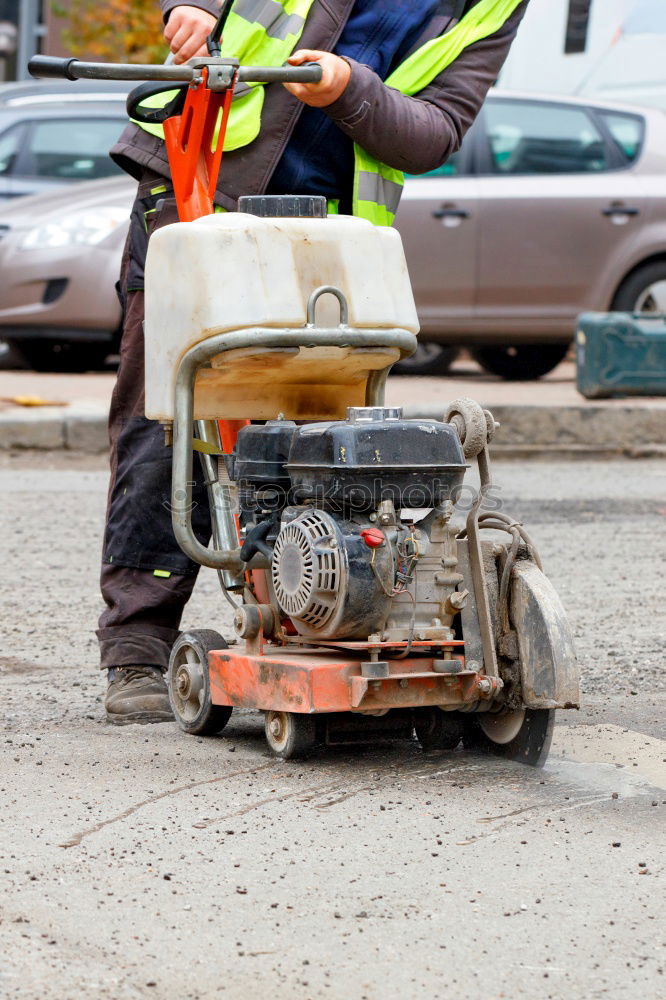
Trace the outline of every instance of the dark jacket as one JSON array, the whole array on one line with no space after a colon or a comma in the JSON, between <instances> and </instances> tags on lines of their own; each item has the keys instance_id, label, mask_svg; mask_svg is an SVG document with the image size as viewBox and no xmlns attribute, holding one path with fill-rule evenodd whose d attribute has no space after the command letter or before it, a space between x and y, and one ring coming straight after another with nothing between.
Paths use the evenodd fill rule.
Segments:
<instances>
[{"instance_id":1,"label":"dark jacket","mask_svg":"<svg viewBox=\"0 0 666 1000\"><path fill-rule=\"evenodd\" d=\"M390 166L414 174L425 173L441 165L460 147L461 141L477 115L506 58L529 0L523 1L499 32L469 47L425 89L411 98L386 85L370 68L350 60L352 71L350 82L340 99L324 110L350 139L360 144L369 153ZM260 136L246 148L225 154L216 201L229 210L235 209L239 195L264 193L304 105L280 85L267 86ZM144 167L168 177L169 171L164 142L129 124L110 154L130 174L139 178ZM316 0L308 16L298 48L333 51L354 4L354 0ZM413 50L455 26L455 11L460 9L459 0L444 0ZM213 0L189 0L189 4L217 15L219 4ZM165 20L173 8L180 5L178 0L160 0Z\"/></svg>"}]
</instances>

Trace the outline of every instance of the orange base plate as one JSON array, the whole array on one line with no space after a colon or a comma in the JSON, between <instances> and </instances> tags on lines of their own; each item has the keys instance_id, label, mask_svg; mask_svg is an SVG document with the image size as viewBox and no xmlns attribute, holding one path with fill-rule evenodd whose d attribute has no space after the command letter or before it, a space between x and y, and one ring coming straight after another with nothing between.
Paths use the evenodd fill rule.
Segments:
<instances>
[{"instance_id":1,"label":"orange base plate","mask_svg":"<svg viewBox=\"0 0 666 1000\"><path fill-rule=\"evenodd\" d=\"M212 702L219 705L307 714L355 711L377 711L386 709L440 705L455 706L476 701L482 696L477 686L482 675L466 671L456 674L442 674L433 672L433 659L425 657L389 661L390 677L379 679L361 677L361 659L344 658L328 650L269 648L261 655L249 655L228 650L211 651L208 658Z\"/></svg>"}]
</instances>

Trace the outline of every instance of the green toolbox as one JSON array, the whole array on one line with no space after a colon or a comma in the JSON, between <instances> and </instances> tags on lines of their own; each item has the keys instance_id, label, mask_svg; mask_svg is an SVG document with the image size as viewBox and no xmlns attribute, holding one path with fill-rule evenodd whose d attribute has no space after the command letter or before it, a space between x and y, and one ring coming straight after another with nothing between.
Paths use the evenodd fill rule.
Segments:
<instances>
[{"instance_id":1,"label":"green toolbox","mask_svg":"<svg viewBox=\"0 0 666 1000\"><path fill-rule=\"evenodd\" d=\"M579 317L576 337L577 383L579 392L588 399L608 398L615 396L666 396L666 314L586 313Z\"/></svg>"}]
</instances>

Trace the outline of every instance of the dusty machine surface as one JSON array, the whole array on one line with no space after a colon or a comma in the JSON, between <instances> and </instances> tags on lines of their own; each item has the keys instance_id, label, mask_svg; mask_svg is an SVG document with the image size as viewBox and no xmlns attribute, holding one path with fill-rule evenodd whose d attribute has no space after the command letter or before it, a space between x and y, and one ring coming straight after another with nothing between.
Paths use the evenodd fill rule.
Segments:
<instances>
[{"instance_id":1,"label":"dusty machine surface","mask_svg":"<svg viewBox=\"0 0 666 1000\"><path fill-rule=\"evenodd\" d=\"M266 713L266 736L272 751L285 758L305 753L318 743L335 743L415 734L425 749L454 749L459 743L540 765L548 753L555 709L578 706L578 675L570 631L560 601L541 569L538 554L523 527L501 511L483 511L490 484L487 443L495 427L491 416L470 399L452 402L442 422L403 419L401 410L377 404L350 408L346 420L298 424L284 417L240 429L232 454L218 458L217 485L239 515L241 545L227 585L238 605L234 619L236 637L228 644L214 632L184 633L174 647L169 676L174 709L182 727L192 733L222 729L234 707L261 709ZM456 507L470 459L477 459L481 488L472 508L462 518Z\"/></svg>"},{"instance_id":2,"label":"dusty machine surface","mask_svg":"<svg viewBox=\"0 0 666 1000\"><path fill-rule=\"evenodd\" d=\"M200 59L179 67L115 67L36 57L30 66L41 74L179 81L180 97L164 111L165 135L181 222L160 230L151 239L146 268L146 416L161 422L173 451L173 531L182 549L196 562L217 569L226 598L234 605L234 636L226 639L211 628L182 633L173 648L167 679L177 723L189 734L221 732L235 707L264 711L267 743L283 759L306 754L317 744L415 737L426 750L472 747L537 766L546 759L556 710L579 706L578 675L570 628L528 532L507 513L484 505L492 486L488 446L497 428L491 414L469 399L453 401L439 420L406 420L400 409L384 407L384 386L392 364L416 350L417 318L399 235L359 219L327 216L324 198L245 197L238 213L212 214L217 177L226 120L237 81L317 80L320 66L240 68L234 60ZM209 492L214 537L210 549L200 544L191 526L193 452L199 452ZM474 503L459 504L470 466L476 466ZM133 118L141 117L146 85L127 99Z\"/></svg>"}]
</instances>

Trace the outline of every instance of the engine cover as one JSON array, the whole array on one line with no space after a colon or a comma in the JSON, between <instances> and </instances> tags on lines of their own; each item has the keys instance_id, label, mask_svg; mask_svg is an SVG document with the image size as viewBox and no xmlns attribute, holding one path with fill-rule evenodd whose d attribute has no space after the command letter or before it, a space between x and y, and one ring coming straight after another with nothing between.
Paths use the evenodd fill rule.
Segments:
<instances>
[{"instance_id":1,"label":"engine cover","mask_svg":"<svg viewBox=\"0 0 666 1000\"><path fill-rule=\"evenodd\" d=\"M328 507L348 508L369 513L383 500L391 500L397 509L431 508L452 497L461 485L467 467L458 436L452 425L433 420L405 420L400 408L360 407L350 408L347 421L309 424L297 428L292 438L287 465L297 503L309 500Z\"/></svg>"},{"instance_id":2,"label":"engine cover","mask_svg":"<svg viewBox=\"0 0 666 1000\"><path fill-rule=\"evenodd\" d=\"M277 602L301 635L322 639L343 638L347 639L364 638L383 626L390 610L394 573L393 553L389 544L373 549L368 547L360 533L363 529L372 527L372 523L363 519L348 521L337 520L328 512L313 508L287 508L275 545L271 564L272 580Z\"/></svg>"}]
</instances>

